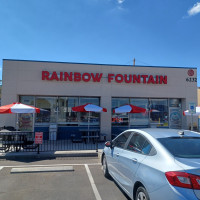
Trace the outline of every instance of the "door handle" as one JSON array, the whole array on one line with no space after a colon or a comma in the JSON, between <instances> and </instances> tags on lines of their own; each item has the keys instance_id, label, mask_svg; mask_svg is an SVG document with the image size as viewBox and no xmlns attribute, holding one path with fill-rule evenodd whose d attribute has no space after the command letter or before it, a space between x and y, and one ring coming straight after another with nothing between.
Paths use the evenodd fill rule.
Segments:
<instances>
[{"instance_id":1,"label":"door handle","mask_svg":"<svg viewBox=\"0 0 200 200\"><path fill-rule=\"evenodd\" d=\"M137 159L135 158L130 159L135 163L137 163Z\"/></svg>"}]
</instances>

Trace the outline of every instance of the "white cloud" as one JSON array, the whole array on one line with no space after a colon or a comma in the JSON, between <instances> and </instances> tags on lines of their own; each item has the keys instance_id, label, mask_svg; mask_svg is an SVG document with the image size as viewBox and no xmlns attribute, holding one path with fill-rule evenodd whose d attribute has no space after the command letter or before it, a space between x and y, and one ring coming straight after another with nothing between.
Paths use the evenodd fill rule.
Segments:
<instances>
[{"instance_id":1,"label":"white cloud","mask_svg":"<svg viewBox=\"0 0 200 200\"><path fill-rule=\"evenodd\" d=\"M117 0L118 6L117 5L118 10L122 10L120 11L124 10L123 5L123 3L126 1L124 0Z\"/></svg>"},{"instance_id":2,"label":"white cloud","mask_svg":"<svg viewBox=\"0 0 200 200\"><path fill-rule=\"evenodd\" d=\"M126 0L117 0L119 4L121 4Z\"/></svg>"},{"instance_id":3,"label":"white cloud","mask_svg":"<svg viewBox=\"0 0 200 200\"><path fill-rule=\"evenodd\" d=\"M200 13L200 2L198 2L195 4L194 5L191 9L188 10L188 14L189 16L193 16L199 13Z\"/></svg>"}]
</instances>

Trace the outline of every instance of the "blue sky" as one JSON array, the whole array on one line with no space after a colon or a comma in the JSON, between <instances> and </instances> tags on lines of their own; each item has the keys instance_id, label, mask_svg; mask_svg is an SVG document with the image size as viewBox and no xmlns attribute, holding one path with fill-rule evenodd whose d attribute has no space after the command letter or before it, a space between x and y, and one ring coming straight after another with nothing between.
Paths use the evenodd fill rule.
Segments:
<instances>
[{"instance_id":1,"label":"blue sky","mask_svg":"<svg viewBox=\"0 0 200 200\"><path fill-rule=\"evenodd\" d=\"M86 63L110 64L131 65L134 57L136 60L136 65L182 67L198 67L198 85L200 88L200 74L199 70L200 64L200 0L96 0L0 0L0 78L2 71L2 59L40 60L45 61L77 62Z\"/></svg>"}]
</instances>

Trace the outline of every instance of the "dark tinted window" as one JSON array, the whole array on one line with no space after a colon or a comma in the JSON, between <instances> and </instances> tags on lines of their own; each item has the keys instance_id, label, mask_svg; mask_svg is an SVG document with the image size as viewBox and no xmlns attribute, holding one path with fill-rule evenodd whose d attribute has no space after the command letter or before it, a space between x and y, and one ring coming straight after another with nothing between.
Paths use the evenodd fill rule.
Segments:
<instances>
[{"instance_id":1,"label":"dark tinted window","mask_svg":"<svg viewBox=\"0 0 200 200\"><path fill-rule=\"evenodd\" d=\"M170 151L174 156L184 158L200 158L200 138L198 137L181 137L183 138L177 137L173 137L175 138L161 138L157 140Z\"/></svg>"},{"instance_id":2,"label":"dark tinted window","mask_svg":"<svg viewBox=\"0 0 200 200\"><path fill-rule=\"evenodd\" d=\"M128 143L127 149L129 149L130 150L138 153L149 154L150 150L151 150L151 146L147 140L142 136L140 134L134 133L134 134L130 140L129 145Z\"/></svg>"},{"instance_id":3,"label":"dark tinted window","mask_svg":"<svg viewBox=\"0 0 200 200\"><path fill-rule=\"evenodd\" d=\"M126 132L124 133L118 137L113 141L114 146L121 148L124 148L125 144L129 137L131 133L132 132Z\"/></svg>"}]
</instances>

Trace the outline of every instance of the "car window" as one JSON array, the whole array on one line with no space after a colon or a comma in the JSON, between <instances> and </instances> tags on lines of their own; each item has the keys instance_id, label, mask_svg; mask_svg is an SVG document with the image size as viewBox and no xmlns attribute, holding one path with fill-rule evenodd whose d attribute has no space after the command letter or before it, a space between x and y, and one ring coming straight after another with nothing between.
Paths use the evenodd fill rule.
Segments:
<instances>
[{"instance_id":1,"label":"car window","mask_svg":"<svg viewBox=\"0 0 200 200\"><path fill-rule=\"evenodd\" d=\"M200 137L171 137L169 138L159 138L158 141L170 151L170 153L177 157L184 158L200 158Z\"/></svg>"},{"instance_id":2,"label":"car window","mask_svg":"<svg viewBox=\"0 0 200 200\"><path fill-rule=\"evenodd\" d=\"M127 146L127 149L133 151L137 153L149 154L150 151L152 147L150 143L148 142L146 138L137 133L134 133Z\"/></svg>"},{"instance_id":3,"label":"car window","mask_svg":"<svg viewBox=\"0 0 200 200\"><path fill-rule=\"evenodd\" d=\"M113 142L113 143L115 147L124 148L125 144L127 141L131 133L129 130L128 132L126 132L116 138Z\"/></svg>"},{"instance_id":4,"label":"car window","mask_svg":"<svg viewBox=\"0 0 200 200\"><path fill-rule=\"evenodd\" d=\"M152 148L151 144L146 140L143 147L142 148L142 153L147 155L148 154L149 154Z\"/></svg>"}]
</instances>

